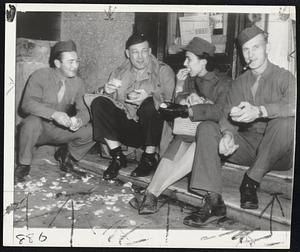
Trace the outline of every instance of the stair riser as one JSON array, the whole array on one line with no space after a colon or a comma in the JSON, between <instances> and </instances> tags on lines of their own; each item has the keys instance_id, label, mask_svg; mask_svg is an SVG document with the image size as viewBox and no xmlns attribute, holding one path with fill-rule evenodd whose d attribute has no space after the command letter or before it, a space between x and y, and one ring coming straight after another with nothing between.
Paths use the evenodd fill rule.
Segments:
<instances>
[{"instance_id":1,"label":"stair riser","mask_svg":"<svg viewBox=\"0 0 300 252\"><path fill-rule=\"evenodd\" d=\"M291 199L292 191L292 185L291 181L287 181L283 179L267 176L266 175L260 185L260 191L271 193L278 192L283 194L282 197L289 199ZM232 184L236 185L237 189L238 190L243 178L245 172L242 170L240 170L232 168L223 168L222 173L223 181L228 181L232 182Z\"/></svg>"},{"instance_id":2,"label":"stair riser","mask_svg":"<svg viewBox=\"0 0 300 252\"><path fill-rule=\"evenodd\" d=\"M260 230L269 230L270 226L270 220L264 216L263 218L259 218L255 215L253 213L245 211L239 207L228 205L225 198L225 202L227 205L227 216L235 220L254 228L260 228ZM202 202L201 197L193 194L187 193L178 192L171 185L170 189L164 190L163 194L175 199L194 206L199 206ZM81 167L85 168L90 172L101 177L103 172L106 168L102 165L95 164L91 165L84 162L81 162ZM143 187L146 187L148 183L145 179L137 178L133 178L127 175L124 175L121 169L119 177L122 180L126 182L131 182L136 185ZM272 227L273 231L282 231L291 229L289 224L279 222L274 220L272 223ZM232 172L230 180L241 181L244 172L240 172ZM230 177L230 172L225 172L225 178ZM237 188L238 191L238 185Z\"/></svg>"}]
</instances>

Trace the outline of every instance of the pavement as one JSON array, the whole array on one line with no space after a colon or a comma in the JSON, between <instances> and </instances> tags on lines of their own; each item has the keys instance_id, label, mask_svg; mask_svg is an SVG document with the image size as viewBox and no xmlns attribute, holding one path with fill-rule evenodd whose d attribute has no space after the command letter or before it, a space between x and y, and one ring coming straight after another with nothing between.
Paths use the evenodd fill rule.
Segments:
<instances>
[{"instance_id":1,"label":"pavement","mask_svg":"<svg viewBox=\"0 0 300 252\"><path fill-rule=\"evenodd\" d=\"M72 225L76 228L89 229L93 232L98 229L108 229L112 228L121 229L132 228L155 229L169 229L192 230L194 229L183 224L183 218L196 209L195 208L180 201L174 200L166 196L161 196L158 203L159 211L151 215L138 215L137 210L133 209L127 202L143 189L130 182L125 182L120 180L110 181L103 180L101 176L94 173L88 173L86 178L81 178L72 174L61 172L56 162L45 160L38 162L31 167L30 175L26 177L26 182L15 184L14 199L14 227L47 228L68 228ZM248 227L230 218L226 218L219 222L210 224L204 229L223 230L240 230ZM95 159L100 157L95 155Z\"/></svg>"}]
</instances>

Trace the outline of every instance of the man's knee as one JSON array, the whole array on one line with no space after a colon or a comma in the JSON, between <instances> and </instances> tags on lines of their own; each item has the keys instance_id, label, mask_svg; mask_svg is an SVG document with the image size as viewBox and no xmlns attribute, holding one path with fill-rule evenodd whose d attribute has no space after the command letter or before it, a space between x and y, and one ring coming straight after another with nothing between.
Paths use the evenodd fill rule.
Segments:
<instances>
[{"instance_id":1,"label":"man's knee","mask_svg":"<svg viewBox=\"0 0 300 252\"><path fill-rule=\"evenodd\" d=\"M80 128L77 132L79 138L83 139L87 139L92 138L92 127L91 123L88 123L88 124Z\"/></svg>"},{"instance_id":2,"label":"man's knee","mask_svg":"<svg viewBox=\"0 0 300 252\"><path fill-rule=\"evenodd\" d=\"M158 113L156 109L155 110L154 102L152 97L149 97L145 99L141 105L137 112L139 116L142 115L152 115L154 113Z\"/></svg>"},{"instance_id":3,"label":"man's knee","mask_svg":"<svg viewBox=\"0 0 300 252\"><path fill-rule=\"evenodd\" d=\"M23 119L23 120L21 124L21 131L27 131L25 132L31 131L35 131L33 132L40 131L42 127L42 119L36 116L30 115Z\"/></svg>"},{"instance_id":4,"label":"man's knee","mask_svg":"<svg viewBox=\"0 0 300 252\"><path fill-rule=\"evenodd\" d=\"M274 119L271 121L269 123L267 130L271 130L278 134L278 135L283 137L290 141L293 139L294 133L294 124L295 120L294 117L288 117L284 118L278 118Z\"/></svg>"},{"instance_id":5,"label":"man's knee","mask_svg":"<svg viewBox=\"0 0 300 252\"><path fill-rule=\"evenodd\" d=\"M219 125L215 122L211 121L204 121L199 124L197 128L196 137L210 136L214 135L218 132L220 131Z\"/></svg>"},{"instance_id":6,"label":"man's knee","mask_svg":"<svg viewBox=\"0 0 300 252\"><path fill-rule=\"evenodd\" d=\"M105 97L100 96L96 98L92 101L91 106L91 110L92 112L99 111L97 112L101 111L105 111L107 107L108 106L112 105L112 103L109 99Z\"/></svg>"}]
</instances>

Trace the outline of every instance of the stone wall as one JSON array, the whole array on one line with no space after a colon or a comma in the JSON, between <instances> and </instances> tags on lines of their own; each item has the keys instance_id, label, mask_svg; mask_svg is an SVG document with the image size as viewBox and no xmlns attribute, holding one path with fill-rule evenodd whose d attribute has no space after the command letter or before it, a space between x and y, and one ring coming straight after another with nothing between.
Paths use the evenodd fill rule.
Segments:
<instances>
[{"instance_id":1,"label":"stone wall","mask_svg":"<svg viewBox=\"0 0 300 252\"><path fill-rule=\"evenodd\" d=\"M89 13L80 12L76 13L72 12L63 12L61 19L61 40L66 40L71 39L75 41L81 62L80 63L79 74L84 80L86 84L86 92L92 92L99 86L103 86L109 77L109 73L121 64L125 58L125 43L132 32L134 21L134 13L114 13L113 20L105 20L107 14L100 12Z\"/></svg>"}]
</instances>

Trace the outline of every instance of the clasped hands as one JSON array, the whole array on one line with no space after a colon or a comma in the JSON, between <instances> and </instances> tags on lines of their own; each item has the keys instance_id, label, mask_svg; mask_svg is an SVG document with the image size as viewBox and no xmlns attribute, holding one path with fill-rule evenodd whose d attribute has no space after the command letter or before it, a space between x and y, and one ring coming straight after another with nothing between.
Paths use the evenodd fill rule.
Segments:
<instances>
[{"instance_id":1,"label":"clasped hands","mask_svg":"<svg viewBox=\"0 0 300 252\"><path fill-rule=\"evenodd\" d=\"M233 121L240 122L248 123L253 121L257 119L259 116L259 108L247 102L242 102L237 106L232 107L230 112L229 115ZM239 146L239 145L235 144L234 139L234 137L232 133L228 131L225 131L219 143L219 153L225 156L226 156L230 155L236 151Z\"/></svg>"},{"instance_id":2,"label":"clasped hands","mask_svg":"<svg viewBox=\"0 0 300 252\"><path fill-rule=\"evenodd\" d=\"M73 131L77 131L82 125L82 121L81 119L74 116L75 117L70 117L64 112L57 111L52 114L51 118L58 123L58 124L70 129L71 130Z\"/></svg>"},{"instance_id":3,"label":"clasped hands","mask_svg":"<svg viewBox=\"0 0 300 252\"><path fill-rule=\"evenodd\" d=\"M253 121L257 119L259 116L259 114L260 112L258 107L251 104L247 102L242 102L237 106L232 107L229 115L233 121L240 122L248 123Z\"/></svg>"}]
</instances>

